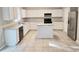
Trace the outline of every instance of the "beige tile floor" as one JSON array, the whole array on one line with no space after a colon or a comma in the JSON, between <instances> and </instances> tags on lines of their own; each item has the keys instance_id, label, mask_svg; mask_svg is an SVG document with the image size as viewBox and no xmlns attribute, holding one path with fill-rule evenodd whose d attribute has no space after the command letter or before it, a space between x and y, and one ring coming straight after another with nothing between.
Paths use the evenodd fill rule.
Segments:
<instances>
[{"instance_id":1,"label":"beige tile floor","mask_svg":"<svg viewBox=\"0 0 79 59\"><path fill-rule=\"evenodd\" d=\"M6 48L0 51L3 52L75 52L79 51L79 44L69 38L66 34L67 33L65 33L62 31L54 31L54 38L52 39L38 39L36 36L37 31L29 31L28 33L23 39L17 46L9 47L4 47Z\"/></svg>"}]
</instances>

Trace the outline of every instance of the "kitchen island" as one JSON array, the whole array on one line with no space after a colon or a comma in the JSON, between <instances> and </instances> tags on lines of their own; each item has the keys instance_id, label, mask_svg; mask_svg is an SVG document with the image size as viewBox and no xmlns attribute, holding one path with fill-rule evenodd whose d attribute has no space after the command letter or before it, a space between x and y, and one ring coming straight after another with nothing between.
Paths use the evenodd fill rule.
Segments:
<instances>
[{"instance_id":1,"label":"kitchen island","mask_svg":"<svg viewBox=\"0 0 79 59\"><path fill-rule=\"evenodd\" d=\"M0 50L6 46L7 44L6 45L5 35L7 34L4 33L4 29L6 29L8 27L15 25L15 23L14 22L8 23L10 22L6 23L8 22L4 23L0 23Z\"/></svg>"},{"instance_id":2,"label":"kitchen island","mask_svg":"<svg viewBox=\"0 0 79 59\"><path fill-rule=\"evenodd\" d=\"M12 26L10 27L4 28L4 34L6 42L6 45L9 46L14 46L18 43L23 39L23 25L21 24L19 25Z\"/></svg>"},{"instance_id":3,"label":"kitchen island","mask_svg":"<svg viewBox=\"0 0 79 59\"><path fill-rule=\"evenodd\" d=\"M14 46L18 43L23 39L23 24L18 24L14 22L10 22L12 23L2 25L1 24L0 29L2 29L4 33L3 34L5 42L5 45L10 46Z\"/></svg>"},{"instance_id":4,"label":"kitchen island","mask_svg":"<svg viewBox=\"0 0 79 59\"><path fill-rule=\"evenodd\" d=\"M52 29L53 25L51 24L38 24L37 33L37 38L53 38L53 27Z\"/></svg>"}]
</instances>

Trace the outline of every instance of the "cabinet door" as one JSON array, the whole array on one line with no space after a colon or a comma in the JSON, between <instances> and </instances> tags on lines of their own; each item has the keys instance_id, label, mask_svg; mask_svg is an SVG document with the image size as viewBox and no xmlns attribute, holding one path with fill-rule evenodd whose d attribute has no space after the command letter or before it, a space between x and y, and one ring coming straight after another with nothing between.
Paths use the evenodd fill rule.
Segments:
<instances>
[{"instance_id":1,"label":"cabinet door","mask_svg":"<svg viewBox=\"0 0 79 59\"><path fill-rule=\"evenodd\" d=\"M4 47L5 46L5 42L3 32L2 28L0 31L0 49Z\"/></svg>"},{"instance_id":2,"label":"cabinet door","mask_svg":"<svg viewBox=\"0 0 79 59\"><path fill-rule=\"evenodd\" d=\"M14 18L14 9L11 7L4 7L2 8L3 16L3 20L13 20Z\"/></svg>"},{"instance_id":3,"label":"cabinet door","mask_svg":"<svg viewBox=\"0 0 79 59\"><path fill-rule=\"evenodd\" d=\"M23 26L24 36L29 30L29 26L30 28L29 23L25 23Z\"/></svg>"},{"instance_id":4,"label":"cabinet door","mask_svg":"<svg viewBox=\"0 0 79 59\"><path fill-rule=\"evenodd\" d=\"M17 41L16 36L17 38L16 32L17 34L16 30L13 30L5 29L4 32L6 44L8 46L15 46L17 43Z\"/></svg>"},{"instance_id":5,"label":"cabinet door","mask_svg":"<svg viewBox=\"0 0 79 59\"><path fill-rule=\"evenodd\" d=\"M15 19L15 15L14 12L15 14L14 9L15 8L11 7L9 9L10 17L9 15L10 19L10 20L14 20Z\"/></svg>"},{"instance_id":6,"label":"cabinet door","mask_svg":"<svg viewBox=\"0 0 79 59\"><path fill-rule=\"evenodd\" d=\"M2 30L0 30L0 48L2 45L1 43L2 39Z\"/></svg>"},{"instance_id":7,"label":"cabinet door","mask_svg":"<svg viewBox=\"0 0 79 59\"><path fill-rule=\"evenodd\" d=\"M21 10L22 18L26 17L26 10L22 9Z\"/></svg>"},{"instance_id":8,"label":"cabinet door","mask_svg":"<svg viewBox=\"0 0 79 59\"><path fill-rule=\"evenodd\" d=\"M53 22L53 29L59 30L63 30L64 26L63 27L63 22Z\"/></svg>"},{"instance_id":9,"label":"cabinet door","mask_svg":"<svg viewBox=\"0 0 79 59\"><path fill-rule=\"evenodd\" d=\"M3 16L3 20L9 20L10 17L8 16L10 16L9 9L8 7L4 7L3 9L2 7Z\"/></svg>"},{"instance_id":10,"label":"cabinet door","mask_svg":"<svg viewBox=\"0 0 79 59\"><path fill-rule=\"evenodd\" d=\"M53 31L52 24L50 25L38 25L37 34L37 38L53 38Z\"/></svg>"}]
</instances>

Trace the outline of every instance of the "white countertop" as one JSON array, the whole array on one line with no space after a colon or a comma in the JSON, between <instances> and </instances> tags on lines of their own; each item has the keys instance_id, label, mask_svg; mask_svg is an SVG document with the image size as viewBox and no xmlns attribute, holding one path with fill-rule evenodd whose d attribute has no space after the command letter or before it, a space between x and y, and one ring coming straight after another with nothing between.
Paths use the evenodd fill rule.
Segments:
<instances>
[{"instance_id":1,"label":"white countertop","mask_svg":"<svg viewBox=\"0 0 79 59\"><path fill-rule=\"evenodd\" d=\"M16 23L12 22L8 24L6 24L0 25L0 29L1 29L13 26L14 25L16 25Z\"/></svg>"},{"instance_id":2,"label":"white countertop","mask_svg":"<svg viewBox=\"0 0 79 59\"><path fill-rule=\"evenodd\" d=\"M47 24L41 23L42 24L38 24L38 26L49 26L53 24L51 23L52 24Z\"/></svg>"},{"instance_id":3,"label":"white countertop","mask_svg":"<svg viewBox=\"0 0 79 59\"><path fill-rule=\"evenodd\" d=\"M17 29L22 26L24 25L22 24L17 24L14 22L11 23L2 25L0 25L0 29Z\"/></svg>"},{"instance_id":4,"label":"white countertop","mask_svg":"<svg viewBox=\"0 0 79 59\"><path fill-rule=\"evenodd\" d=\"M5 28L7 29L17 29L22 26L24 25L22 24L18 25L16 25Z\"/></svg>"}]
</instances>

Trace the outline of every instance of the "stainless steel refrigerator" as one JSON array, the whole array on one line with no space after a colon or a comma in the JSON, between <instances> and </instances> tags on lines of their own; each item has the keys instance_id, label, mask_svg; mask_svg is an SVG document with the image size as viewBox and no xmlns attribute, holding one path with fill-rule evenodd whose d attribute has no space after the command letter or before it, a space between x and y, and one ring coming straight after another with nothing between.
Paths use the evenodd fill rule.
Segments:
<instances>
[{"instance_id":1,"label":"stainless steel refrigerator","mask_svg":"<svg viewBox=\"0 0 79 59\"><path fill-rule=\"evenodd\" d=\"M68 35L72 40L76 41L77 39L77 24L78 16L78 12L76 11L71 11L70 13L69 11L68 20Z\"/></svg>"}]
</instances>

